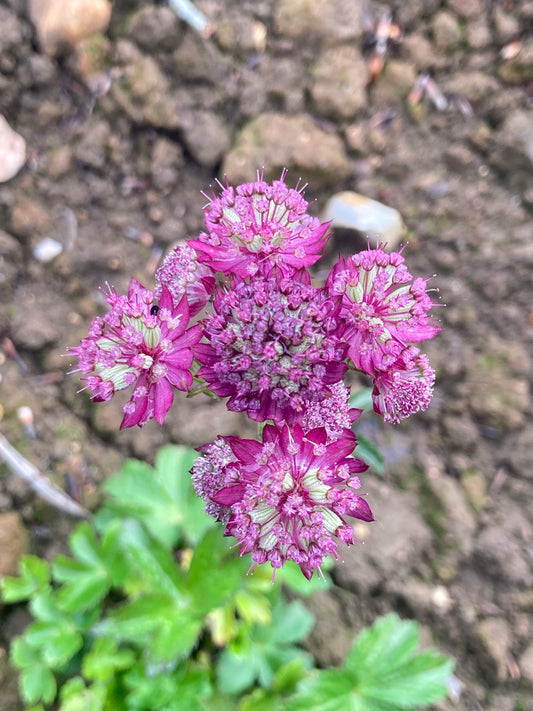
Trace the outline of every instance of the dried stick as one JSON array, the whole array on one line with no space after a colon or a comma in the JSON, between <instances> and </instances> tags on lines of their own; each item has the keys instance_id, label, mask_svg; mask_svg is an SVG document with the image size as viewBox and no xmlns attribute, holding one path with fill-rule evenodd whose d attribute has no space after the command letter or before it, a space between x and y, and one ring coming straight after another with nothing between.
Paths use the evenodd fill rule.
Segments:
<instances>
[{"instance_id":1,"label":"dried stick","mask_svg":"<svg viewBox=\"0 0 533 711\"><path fill-rule=\"evenodd\" d=\"M12 472L27 482L36 494L61 511L73 516L86 519L91 517L90 512L72 499L58 486L46 477L14 448L10 444L4 436L0 433L0 459L6 463Z\"/></svg>"}]
</instances>

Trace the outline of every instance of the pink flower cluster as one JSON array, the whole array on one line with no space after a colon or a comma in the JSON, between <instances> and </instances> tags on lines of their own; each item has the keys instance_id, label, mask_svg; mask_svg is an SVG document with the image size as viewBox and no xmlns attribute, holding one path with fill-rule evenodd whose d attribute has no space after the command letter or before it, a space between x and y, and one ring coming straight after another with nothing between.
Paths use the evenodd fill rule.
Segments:
<instances>
[{"instance_id":1,"label":"pink flower cluster","mask_svg":"<svg viewBox=\"0 0 533 711\"><path fill-rule=\"evenodd\" d=\"M427 280L410 276L400 252L387 253L381 245L337 261L323 286L314 285L308 270L322 255L329 225L309 215L302 188L288 188L284 172L279 180L267 183L261 174L256 182L221 189L205 208L206 231L171 250L158 271L153 292L133 280L125 297L108 287L109 312L93 321L87 337L69 351L77 357L81 374L94 400L110 400L118 390L132 388L130 400L126 403L121 428L144 424L152 417L162 424L173 402L174 390L196 389L227 400L228 410L245 413L259 424L261 434L257 440L221 436L203 446L192 470L193 484L208 513L226 525L226 535L235 537L241 554L251 554L253 565L269 562L275 570L292 559L309 579L329 554L339 557L338 543L351 544L356 540L346 516L368 521L374 520L366 500L359 493L359 474L368 467L353 456L356 440L351 428L361 411L349 407L350 389L342 382L348 370L360 371L372 379L374 410L393 423L429 406L435 377L427 358L415 344L433 337L440 331L429 313L433 305L427 291Z\"/></svg>"}]
</instances>

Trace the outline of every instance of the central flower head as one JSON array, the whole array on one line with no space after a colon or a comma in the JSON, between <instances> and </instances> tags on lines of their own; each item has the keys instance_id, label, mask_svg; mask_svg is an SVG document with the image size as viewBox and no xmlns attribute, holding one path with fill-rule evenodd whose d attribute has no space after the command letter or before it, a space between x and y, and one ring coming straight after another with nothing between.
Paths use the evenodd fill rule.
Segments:
<instances>
[{"instance_id":1,"label":"central flower head","mask_svg":"<svg viewBox=\"0 0 533 711\"><path fill-rule=\"evenodd\" d=\"M206 233L202 233L198 239L189 243L202 254L213 270L245 277L256 273L264 263L278 266L287 272L310 266L317 261L328 238L327 231L330 223L321 223L318 219L307 214L308 203L302 196L303 189L289 189L284 181L285 170L280 179L269 185L259 174L256 182L242 184L235 189L229 186L222 189L221 194L211 200L205 211Z\"/></svg>"},{"instance_id":2,"label":"central flower head","mask_svg":"<svg viewBox=\"0 0 533 711\"><path fill-rule=\"evenodd\" d=\"M351 516L366 521L374 520L366 500L355 492L361 487L357 474L367 469L367 465L350 456L356 444L355 434L346 429L337 440L328 443L328 435L325 428L317 428L306 433L300 426L278 428L267 424L263 431L263 442L232 437L223 438L231 448L235 461L228 463L224 470L225 485L211 497L215 503L232 509L225 533L238 539L240 555L251 553L254 564L270 562L274 569L282 567L287 559L293 560L300 566L305 576L310 580L315 569L319 569L325 556L332 554L338 557L337 550L338 540L351 545L355 540L352 529L342 517Z\"/></svg>"},{"instance_id":3,"label":"central flower head","mask_svg":"<svg viewBox=\"0 0 533 711\"><path fill-rule=\"evenodd\" d=\"M197 346L195 353L202 366L198 373L218 396L230 396L227 406L232 411L246 411L251 419L262 422L268 420L293 423L302 417L307 403L320 401L329 396L331 385L342 379L348 367L344 362L347 347L341 340L343 332L339 317L340 299L328 297L325 292L312 286L308 272L304 269L289 278L275 267L265 275L259 274L247 280L235 278L228 288L220 287L215 295L214 306L216 313L204 319L204 333L210 343Z\"/></svg>"}]
</instances>

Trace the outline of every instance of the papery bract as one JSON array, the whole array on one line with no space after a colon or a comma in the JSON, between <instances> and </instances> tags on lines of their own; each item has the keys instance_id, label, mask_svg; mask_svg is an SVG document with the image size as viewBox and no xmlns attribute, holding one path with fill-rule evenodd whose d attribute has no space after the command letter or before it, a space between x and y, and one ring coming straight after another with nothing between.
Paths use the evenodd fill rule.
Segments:
<instances>
[{"instance_id":1,"label":"papery bract","mask_svg":"<svg viewBox=\"0 0 533 711\"><path fill-rule=\"evenodd\" d=\"M395 362L406 345L432 338L440 331L440 327L434 323L428 313L434 304L427 292L427 280L412 277L404 263L404 259L400 252L385 253L379 246L375 249L368 249L345 259L341 257L328 276L327 286L331 294L342 295L343 301L342 315L348 326L345 337L349 345L348 353L355 367L371 375L378 371L384 371Z\"/></svg>"},{"instance_id":2,"label":"papery bract","mask_svg":"<svg viewBox=\"0 0 533 711\"><path fill-rule=\"evenodd\" d=\"M121 429L135 425L143 426L149 419L155 418L161 425L173 401L173 388L186 391L190 388L193 379L189 369L193 361L192 348L201 339L202 331L200 324L189 328L189 306L184 296L176 306L167 287L162 288L160 301L156 305L153 292L146 289L136 280L132 278L127 296L120 296L109 286L106 299L111 308L105 316L94 319L89 330L89 336L81 341L79 346L70 348L68 352L77 355L80 370L95 401L111 400L115 392L133 386L132 397L125 406Z\"/></svg>"},{"instance_id":3,"label":"papery bract","mask_svg":"<svg viewBox=\"0 0 533 711\"><path fill-rule=\"evenodd\" d=\"M261 266L266 264L275 265L290 273L303 267L309 267L317 261L328 238L329 223L321 223L318 219L307 214L308 203L302 196L303 189L289 189L284 181L285 170L280 179L269 185L259 174L257 181L240 185L235 189L229 186L222 189L220 195L211 199L204 212L207 231L189 243L198 251L213 270L245 277L256 273Z\"/></svg>"},{"instance_id":4,"label":"papery bract","mask_svg":"<svg viewBox=\"0 0 533 711\"><path fill-rule=\"evenodd\" d=\"M416 412L426 410L432 397L435 374L429 363L427 356L420 353L416 347L412 346L405 349L397 360L385 371L377 373L374 378L374 387L372 395L375 412L383 415L385 421L397 424L401 420Z\"/></svg>"},{"instance_id":5,"label":"papery bract","mask_svg":"<svg viewBox=\"0 0 533 711\"><path fill-rule=\"evenodd\" d=\"M205 335L209 342L196 347L195 355L203 365L198 372L198 377L205 379L214 393L222 397L229 396L228 409L239 412L245 411L251 419L262 422L268 420L292 424L302 417L308 403L329 397L331 385L342 379L348 366L344 363L347 346L341 340L343 328L339 318L340 298L331 298L322 290L311 286L309 272L301 270L289 278L275 267L266 275L258 274L246 280L234 277L228 287L219 287L214 300L215 314L205 318Z\"/></svg>"},{"instance_id":6,"label":"papery bract","mask_svg":"<svg viewBox=\"0 0 533 711\"><path fill-rule=\"evenodd\" d=\"M298 424L293 427L268 425L263 429L263 442L232 437L225 437L237 461L225 466L225 486L212 497L217 504L231 507L231 516L227 524L225 534L236 538L241 556L250 552L254 565L269 562L274 569L281 568L288 559L296 562L308 580L319 569L325 556L331 554L338 558L338 541L351 544L355 541L352 527L343 518L348 515L365 521L373 521L373 515L365 499L355 492L361 487L357 474L367 469L367 465L351 456L356 444L355 434L346 429L336 441L328 443L328 435L325 428L317 428L306 433Z\"/></svg>"},{"instance_id":7,"label":"papery bract","mask_svg":"<svg viewBox=\"0 0 533 711\"><path fill-rule=\"evenodd\" d=\"M156 272L156 298L161 295L163 286L167 287L177 303L186 294L192 316L198 313L207 303L211 297L215 282L214 274L210 267L198 259L198 254L187 242L176 246L172 251L167 254L161 266Z\"/></svg>"}]
</instances>

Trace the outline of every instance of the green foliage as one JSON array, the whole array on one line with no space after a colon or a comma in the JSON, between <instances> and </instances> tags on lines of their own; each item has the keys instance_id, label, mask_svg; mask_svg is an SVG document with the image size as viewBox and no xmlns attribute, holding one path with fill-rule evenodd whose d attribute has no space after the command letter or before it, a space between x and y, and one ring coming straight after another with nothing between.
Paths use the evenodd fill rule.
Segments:
<instances>
[{"instance_id":1,"label":"green foliage","mask_svg":"<svg viewBox=\"0 0 533 711\"><path fill-rule=\"evenodd\" d=\"M70 556L59 556L50 564L32 555L22 558L19 578L5 577L1 582L2 599L9 604L27 602L34 619L11 647L11 661L20 672L20 692L28 711L45 711L52 706L61 711L242 711L276 711L281 707L289 709L350 709L376 711L409 708L444 695L443 679L452 664L433 652L413 653L418 640L416 625L386 618L359 637L342 670L312 672L313 658L298 646L313 626L313 617L299 601L287 603L282 594L283 585L302 595L329 587L329 576L306 581L294 564L278 571L273 585L271 568L259 566L253 575L247 575L249 563L230 549L221 532L204 514L191 486L188 472L196 453L181 447L169 446L161 449L154 468L132 460L105 485L109 499L92 521L80 524L70 536Z\"/></svg>"},{"instance_id":2,"label":"green foliage","mask_svg":"<svg viewBox=\"0 0 533 711\"><path fill-rule=\"evenodd\" d=\"M377 447L369 440L363 436L357 433L357 447L355 451L355 456L362 460L374 469L380 475L384 475L384 463L383 458ZM359 390L350 397L349 402L349 407L364 410L373 410L372 388L366 387Z\"/></svg>"},{"instance_id":3,"label":"green foliage","mask_svg":"<svg viewBox=\"0 0 533 711\"><path fill-rule=\"evenodd\" d=\"M403 621L395 614L389 614L361 632L348 655L342 668L318 671L303 681L297 693L286 707L287 711L307 711L311 708L315 711L401 711L427 705L443 698L446 694L446 682L453 670L453 661L432 650L418 651L419 637L419 627L414 621Z\"/></svg>"}]
</instances>

